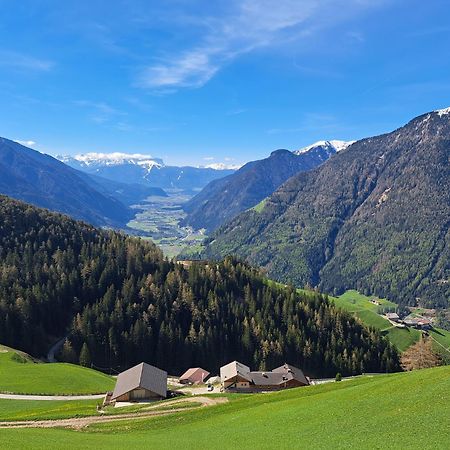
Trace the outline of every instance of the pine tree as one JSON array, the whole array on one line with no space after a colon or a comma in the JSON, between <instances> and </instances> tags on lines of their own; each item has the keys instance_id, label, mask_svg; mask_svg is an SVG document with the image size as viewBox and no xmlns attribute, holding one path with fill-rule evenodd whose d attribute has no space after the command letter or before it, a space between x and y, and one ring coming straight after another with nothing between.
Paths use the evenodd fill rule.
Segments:
<instances>
[{"instance_id":1,"label":"pine tree","mask_svg":"<svg viewBox=\"0 0 450 450\"><path fill-rule=\"evenodd\" d=\"M91 365L91 358L88 346L87 345L85 341L81 349L79 360L80 365L87 367L90 367Z\"/></svg>"}]
</instances>

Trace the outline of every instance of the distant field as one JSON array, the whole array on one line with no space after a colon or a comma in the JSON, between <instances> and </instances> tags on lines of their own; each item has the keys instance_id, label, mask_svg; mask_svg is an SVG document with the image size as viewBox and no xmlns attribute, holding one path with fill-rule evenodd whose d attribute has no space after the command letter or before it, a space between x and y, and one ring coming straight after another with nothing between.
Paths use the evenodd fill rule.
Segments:
<instances>
[{"instance_id":1,"label":"distant field","mask_svg":"<svg viewBox=\"0 0 450 450\"><path fill-rule=\"evenodd\" d=\"M389 307L394 309L396 304L385 299L378 299L380 306L375 305L369 301L374 297L368 297L354 290L350 290L338 297L331 297L336 305L348 311L353 313L364 323L369 326L372 326L384 332L391 342L402 352L420 339L421 331L411 328L399 328L394 326L387 320L380 316L377 312L379 308ZM450 349L450 332L439 329L435 329L429 332L443 347L439 346L438 344L434 343L434 349L444 357L446 361L449 360L450 354L444 348Z\"/></svg>"},{"instance_id":2,"label":"distant field","mask_svg":"<svg viewBox=\"0 0 450 450\"><path fill-rule=\"evenodd\" d=\"M150 197L144 202L136 207L136 217L126 225L132 229L139 235L151 240L163 250L164 254L170 258L176 256L182 252L184 253L195 252L201 249L201 243L204 239L205 235L188 227L182 227L178 224L186 215L181 206L193 196L182 193L170 193L168 197Z\"/></svg>"},{"instance_id":3,"label":"distant field","mask_svg":"<svg viewBox=\"0 0 450 450\"><path fill-rule=\"evenodd\" d=\"M364 311L370 311L376 313L383 308L389 308L395 310L397 306L396 304L386 299L380 299L376 297L370 297L364 295L354 290L348 290L343 294L335 299L336 303L340 306L351 312ZM380 306L374 304L369 301L374 298L380 303Z\"/></svg>"},{"instance_id":4,"label":"distant field","mask_svg":"<svg viewBox=\"0 0 450 450\"><path fill-rule=\"evenodd\" d=\"M50 395L63 394L93 394L104 393L114 387L114 378L97 371L72 364L56 363L36 363L27 355L19 353L12 349L0 345L0 392L5 393L30 394L46 394Z\"/></svg>"},{"instance_id":5,"label":"distant field","mask_svg":"<svg viewBox=\"0 0 450 450\"><path fill-rule=\"evenodd\" d=\"M359 378L354 380L296 389L277 393L235 397L227 404L161 417L99 424L80 431L61 429L3 429L0 433L0 447L46 449L58 448L77 449L87 448L106 449L116 448L195 449L223 449L242 448L275 449L309 448L320 449L342 448L361 449L446 449L450 447L450 367L440 367L421 371Z\"/></svg>"}]
</instances>

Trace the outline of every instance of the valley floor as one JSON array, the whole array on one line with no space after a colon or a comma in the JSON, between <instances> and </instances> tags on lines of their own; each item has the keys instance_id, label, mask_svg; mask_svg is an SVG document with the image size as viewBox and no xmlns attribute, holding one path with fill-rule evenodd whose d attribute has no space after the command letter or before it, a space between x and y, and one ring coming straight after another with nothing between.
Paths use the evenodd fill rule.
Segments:
<instances>
[{"instance_id":1,"label":"valley floor","mask_svg":"<svg viewBox=\"0 0 450 450\"><path fill-rule=\"evenodd\" d=\"M143 203L135 206L136 212L136 217L127 224L128 228L138 235L151 239L156 244L161 248L166 256L171 257L177 256L181 251L197 251L205 236L202 232L193 230L191 227L184 227L180 226L180 222L186 215L182 208L183 204L193 197L185 193L176 191L172 192L168 191L169 197L160 197L154 196L150 197Z\"/></svg>"}]
</instances>

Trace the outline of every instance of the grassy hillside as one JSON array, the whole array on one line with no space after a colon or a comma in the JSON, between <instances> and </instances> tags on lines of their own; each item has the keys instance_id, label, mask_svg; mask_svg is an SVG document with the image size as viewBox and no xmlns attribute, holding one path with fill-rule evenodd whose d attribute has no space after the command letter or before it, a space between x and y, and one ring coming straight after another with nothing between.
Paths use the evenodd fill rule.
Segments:
<instances>
[{"instance_id":1,"label":"grassy hillside","mask_svg":"<svg viewBox=\"0 0 450 450\"><path fill-rule=\"evenodd\" d=\"M420 339L421 331L411 328L398 328L394 326L387 320L380 316L377 312L382 308L396 308L396 304L385 299L377 299L380 304L380 307L370 302L371 298L360 293L354 290L350 290L338 297L331 297L336 305L348 311L353 313L364 323L369 326L372 326L386 334L389 339L400 351L404 351L409 347ZM435 339L434 348L446 361L450 360L450 332L436 328L429 332L430 336Z\"/></svg>"},{"instance_id":2,"label":"grassy hillside","mask_svg":"<svg viewBox=\"0 0 450 450\"><path fill-rule=\"evenodd\" d=\"M82 416L98 415L96 405L102 401L97 399L89 400L56 400L52 401L48 400L20 400L0 399L0 421L32 420L47 419L61 419Z\"/></svg>"},{"instance_id":3,"label":"grassy hillside","mask_svg":"<svg viewBox=\"0 0 450 450\"><path fill-rule=\"evenodd\" d=\"M0 345L0 392L5 393L32 394L88 394L103 393L113 388L114 384L113 378L94 370L70 364L56 363L48 364L38 362L26 354Z\"/></svg>"},{"instance_id":4,"label":"grassy hillside","mask_svg":"<svg viewBox=\"0 0 450 450\"><path fill-rule=\"evenodd\" d=\"M203 449L246 447L263 449L314 448L361 448L444 449L450 446L450 430L448 420L450 413L450 366L419 371L354 379L355 380L297 389L277 393L231 398L228 404L158 418L119 422L91 426L83 432L59 429L3 429L0 435L0 447L6 445L10 448L24 448L33 442L33 449L60 448L62 441L67 449L93 447L100 449L116 448L119 443L130 448L148 448L169 449L177 447Z\"/></svg>"}]
</instances>

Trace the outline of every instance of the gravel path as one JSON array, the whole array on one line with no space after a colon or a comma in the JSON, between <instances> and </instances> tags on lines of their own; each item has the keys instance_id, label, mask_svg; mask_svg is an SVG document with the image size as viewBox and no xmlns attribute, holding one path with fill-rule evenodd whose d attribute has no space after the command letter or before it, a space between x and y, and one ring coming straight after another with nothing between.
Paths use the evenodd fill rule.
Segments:
<instances>
[{"instance_id":1,"label":"gravel path","mask_svg":"<svg viewBox=\"0 0 450 450\"><path fill-rule=\"evenodd\" d=\"M168 415L183 411L189 411L197 407L187 408L175 408L170 410L152 411L147 411L149 410L176 404L177 403L185 402L202 403L202 407L207 407L228 402L228 398L194 397L188 397L166 402L155 405L145 408L145 412L139 413L129 413L113 415L94 416L88 417L51 420L23 421L0 422L0 428L49 428L62 427L80 429L96 423L101 423L127 419L139 419L156 416L161 416Z\"/></svg>"}]
</instances>

